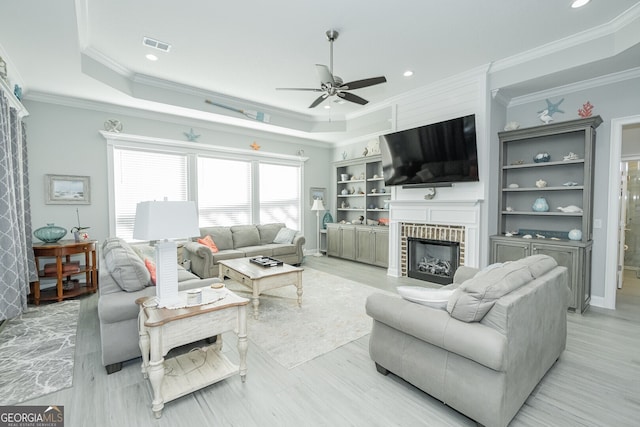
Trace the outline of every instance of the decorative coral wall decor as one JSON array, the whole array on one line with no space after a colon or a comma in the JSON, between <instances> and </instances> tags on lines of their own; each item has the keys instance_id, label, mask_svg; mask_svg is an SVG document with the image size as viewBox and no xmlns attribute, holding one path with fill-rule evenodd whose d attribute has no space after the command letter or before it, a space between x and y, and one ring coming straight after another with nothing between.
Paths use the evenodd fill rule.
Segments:
<instances>
[{"instance_id":1,"label":"decorative coral wall decor","mask_svg":"<svg viewBox=\"0 0 640 427\"><path fill-rule=\"evenodd\" d=\"M582 108L578 109L578 113L581 118L585 118L593 116L592 115L592 111L594 107L588 100L585 104L583 104Z\"/></svg>"}]
</instances>

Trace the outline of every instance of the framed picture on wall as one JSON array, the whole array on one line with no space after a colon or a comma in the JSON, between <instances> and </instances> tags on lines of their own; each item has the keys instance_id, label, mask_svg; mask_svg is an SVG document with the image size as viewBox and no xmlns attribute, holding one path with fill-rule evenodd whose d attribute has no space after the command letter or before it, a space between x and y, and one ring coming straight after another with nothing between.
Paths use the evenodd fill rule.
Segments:
<instances>
[{"instance_id":1,"label":"framed picture on wall","mask_svg":"<svg viewBox=\"0 0 640 427\"><path fill-rule=\"evenodd\" d=\"M312 187L310 189L310 206L312 206L315 199L319 199L323 201L324 206L328 209L327 205L326 192L326 188Z\"/></svg>"},{"instance_id":2,"label":"framed picture on wall","mask_svg":"<svg viewBox=\"0 0 640 427\"><path fill-rule=\"evenodd\" d=\"M45 177L45 204L90 204L90 176L84 176L58 175L48 174Z\"/></svg>"}]
</instances>

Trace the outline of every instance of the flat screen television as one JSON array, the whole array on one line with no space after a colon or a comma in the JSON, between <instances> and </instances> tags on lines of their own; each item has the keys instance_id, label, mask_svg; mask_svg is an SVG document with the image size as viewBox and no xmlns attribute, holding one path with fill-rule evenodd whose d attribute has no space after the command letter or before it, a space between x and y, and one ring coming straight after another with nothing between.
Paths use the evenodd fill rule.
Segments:
<instances>
[{"instance_id":1,"label":"flat screen television","mask_svg":"<svg viewBox=\"0 0 640 427\"><path fill-rule=\"evenodd\" d=\"M451 185L453 183L479 181L477 153L477 143L475 121L475 115L466 116L380 136L380 147L385 185L389 186L398 185L409 187L427 187Z\"/></svg>"}]
</instances>

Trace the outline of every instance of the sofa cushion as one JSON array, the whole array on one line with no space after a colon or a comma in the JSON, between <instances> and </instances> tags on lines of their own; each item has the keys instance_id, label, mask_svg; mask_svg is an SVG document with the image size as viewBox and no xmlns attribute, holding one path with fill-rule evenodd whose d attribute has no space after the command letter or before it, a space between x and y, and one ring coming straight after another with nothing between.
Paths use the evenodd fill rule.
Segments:
<instances>
[{"instance_id":1,"label":"sofa cushion","mask_svg":"<svg viewBox=\"0 0 640 427\"><path fill-rule=\"evenodd\" d=\"M265 256L269 256L273 255L272 249L267 246L259 245L257 246L251 246L239 248L239 250L243 252L245 257Z\"/></svg>"},{"instance_id":2,"label":"sofa cushion","mask_svg":"<svg viewBox=\"0 0 640 427\"><path fill-rule=\"evenodd\" d=\"M273 241L273 243L285 244L290 244L293 240L298 231L294 230L285 227L279 230Z\"/></svg>"},{"instance_id":3,"label":"sofa cushion","mask_svg":"<svg viewBox=\"0 0 640 427\"><path fill-rule=\"evenodd\" d=\"M215 226L211 227L205 227L200 229L201 236L205 236L209 235L213 240L220 251L228 249L233 249L233 240L232 233L230 227L220 226Z\"/></svg>"},{"instance_id":4,"label":"sofa cushion","mask_svg":"<svg viewBox=\"0 0 640 427\"><path fill-rule=\"evenodd\" d=\"M273 256L277 257L283 255L295 255L297 251L297 246L292 244L273 244L273 246L272 250Z\"/></svg>"},{"instance_id":5,"label":"sofa cushion","mask_svg":"<svg viewBox=\"0 0 640 427\"><path fill-rule=\"evenodd\" d=\"M203 238L201 238L197 239L197 242L206 246L214 253L218 252L219 250L217 246L214 241L210 235L208 235Z\"/></svg>"},{"instance_id":6,"label":"sofa cushion","mask_svg":"<svg viewBox=\"0 0 640 427\"><path fill-rule=\"evenodd\" d=\"M435 308L445 310L449 299L455 289L446 289L444 290L440 288L436 289L419 286L398 286L396 289L399 295L409 301Z\"/></svg>"},{"instance_id":7,"label":"sofa cushion","mask_svg":"<svg viewBox=\"0 0 640 427\"><path fill-rule=\"evenodd\" d=\"M219 261L244 257L244 253L240 250L235 250L231 249L233 250L226 250L218 252L219 253L212 254L212 259L214 264L217 264Z\"/></svg>"},{"instance_id":8,"label":"sofa cushion","mask_svg":"<svg viewBox=\"0 0 640 427\"><path fill-rule=\"evenodd\" d=\"M123 242L120 246L112 245L104 255L104 259L106 267L115 282L119 285L121 289L127 292L133 292L141 290L150 284L150 274L143 261L133 250L129 245Z\"/></svg>"},{"instance_id":9,"label":"sofa cushion","mask_svg":"<svg viewBox=\"0 0 640 427\"><path fill-rule=\"evenodd\" d=\"M254 225L241 225L237 226L232 226L231 229L233 240L234 249L242 248L250 246L255 246L260 245L260 236L257 227Z\"/></svg>"},{"instance_id":10,"label":"sofa cushion","mask_svg":"<svg viewBox=\"0 0 640 427\"><path fill-rule=\"evenodd\" d=\"M447 305L447 310L453 318L466 322L479 322L493 306L497 299L533 280L528 266L513 262L498 268L492 269L483 274L479 274L461 284L451 296Z\"/></svg>"},{"instance_id":11,"label":"sofa cushion","mask_svg":"<svg viewBox=\"0 0 640 427\"><path fill-rule=\"evenodd\" d=\"M258 230L260 235L260 244L264 245L269 244L273 242L279 230L285 227L285 223L271 223L267 224L257 225Z\"/></svg>"}]
</instances>

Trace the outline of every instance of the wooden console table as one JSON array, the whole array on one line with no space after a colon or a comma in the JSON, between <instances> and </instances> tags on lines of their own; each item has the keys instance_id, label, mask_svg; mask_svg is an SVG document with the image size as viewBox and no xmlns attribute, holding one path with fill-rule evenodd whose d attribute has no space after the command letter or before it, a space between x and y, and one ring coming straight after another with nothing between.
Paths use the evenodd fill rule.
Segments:
<instances>
[{"instance_id":1,"label":"wooden console table","mask_svg":"<svg viewBox=\"0 0 640 427\"><path fill-rule=\"evenodd\" d=\"M139 306L139 344L142 356L142 375L150 380L153 392L152 410L156 418L160 418L165 403L236 374L245 382L247 369L246 360L248 344L247 333L246 310L249 300L238 296L224 288L219 291L203 288L203 301L213 301L210 303L174 309L158 308L155 297L142 297L135 301ZM173 348L198 341L213 336L218 336L214 345L199 349L197 356L192 351L167 360L163 357ZM239 365L232 364L222 352L222 333L229 331L234 331L238 338ZM213 293L214 299L204 297ZM186 292L180 292L181 299Z\"/></svg>"},{"instance_id":2,"label":"wooden console table","mask_svg":"<svg viewBox=\"0 0 640 427\"><path fill-rule=\"evenodd\" d=\"M75 242L74 240L63 240L53 243L33 243L36 268L38 272L38 280L31 283L31 295L35 304L39 305L40 301L58 301L88 293L96 293L97 286L96 241ZM72 263L72 256L84 254L84 259L80 262L78 267L71 270L65 270L63 266ZM56 280L56 287L40 291L40 287L42 279L49 279ZM44 261L47 257L55 261L56 267L55 271L45 271ZM84 275L84 281L72 278L78 275Z\"/></svg>"}]
</instances>

